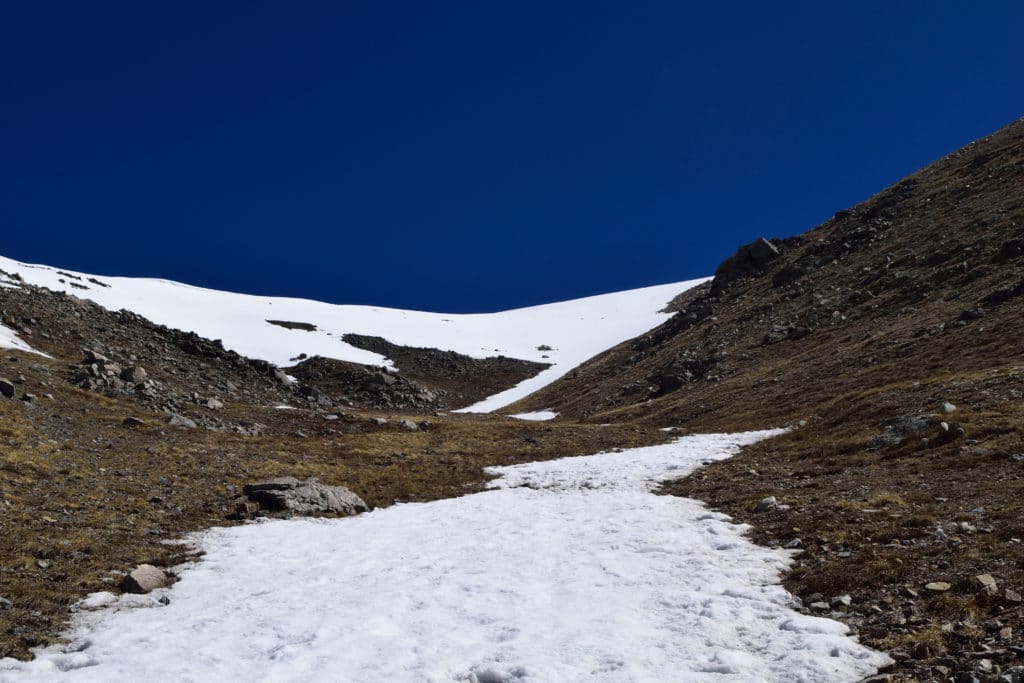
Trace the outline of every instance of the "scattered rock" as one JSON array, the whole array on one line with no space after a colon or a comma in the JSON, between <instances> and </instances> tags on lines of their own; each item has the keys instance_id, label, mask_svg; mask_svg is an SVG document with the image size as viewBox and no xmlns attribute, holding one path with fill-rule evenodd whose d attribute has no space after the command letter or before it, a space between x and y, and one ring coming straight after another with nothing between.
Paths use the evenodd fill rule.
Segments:
<instances>
[{"instance_id":1,"label":"scattered rock","mask_svg":"<svg viewBox=\"0 0 1024 683\"><path fill-rule=\"evenodd\" d=\"M771 345L786 340L796 340L805 337L811 333L810 329L804 326L780 325L772 325L769 329L762 341L762 345Z\"/></svg>"},{"instance_id":2,"label":"scattered rock","mask_svg":"<svg viewBox=\"0 0 1024 683\"><path fill-rule=\"evenodd\" d=\"M843 595L835 596L830 599L830 605L833 609L837 609L841 607L849 607L852 603L852 597L848 593Z\"/></svg>"},{"instance_id":3,"label":"scattered rock","mask_svg":"<svg viewBox=\"0 0 1024 683\"><path fill-rule=\"evenodd\" d=\"M132 416L128 416L122 421L122 425L126 427L130 427L139 426L145 424L145 421L140 418Z\"/></svg>"},{"instance_id":4,"label":"scattered rock","mask_svg":"<svg viewBox=\"0 0 1024 683\"><path fill-rule=\"evenodd\" d=\"M365 502L357 495L345 487L324 485L312 478L302 482L294 477L282 477L244 486L243 491L250 501L256 502L261 510L281 514L282 516L327 514L332 515L351 515L369 510Z\"/></svg>"},{"instance_id":5,"label":"scattered rock","mask_svg":"<svg viewBox=\"0 0 1024 683\"><path fill-rule=\"evenodd\" d=\"M218 410L223 409L224 405L220 400L211 397L202 402L201 404L206 407L213 410Z\"/></svg>"},{"instance_id":6,"label":"scattered rock","mask_svg":"<svg viewBox=\"0 0 1024 683\"><path fill-rule=\"evenodd\" d=\"M975 587L980 590L988 594L993 595L997 593L997 583L994 577L989 574L982 574L974 577Z\"/></svg>"},{"instance_id":7,"label":"scattered rock","mask_svg":"<svg viewBox=\"0 0 1024 683\"><path fill-rule=\"evenodd\" d=\"M1004 593L1005 599L1009 602L1015 603L1019 603L1023 600L1021 594L1011 589L1007 588Z\"/></svg>"},{"instance_id":8,"label":"scattered rock","mask_svg":"<svg viewBox=\"0 0 1024 683\"><path fill-rule=\"evenodd\" d=\"M964 310L959 316L958 320L965 323L980 319L988 314L988 312L985 308L977 307L978 308Z\"/></svg>"},{"instance_id":9,"label":"scattered rock","mask_svg":"<svg viewBox=\"0 0 1024 683\"><path fill-rule=\"evenodd\" d=\"M121 379L132 384L140 384L144 382L148 379L148 374L146 370L140 366L132 366L123 369L120 375Z\"/></svg>"},{"instance_id":10,"label":"scattered rock","mask_svg":"<svg viewBox=\"0 0 1024 683\"><path fill-rule=\"evenodd\" d=\"M762 343L765 345L769 345L783 341L788 335L788 331L786 327L778 325L772 325L766 334Z\"/></svg>"},{"instance_id":11,"label":"scattered rock","mask_svg":"<svg viewBox=\"0 0 1024 683\"><path fill-rule=\"evenodd\" d=\"M373 423L379 426L383 426L388 424L388 423L387 419L380 417L376 417L372 419Z\"/></svg>"},{"instance_id":12,"label":"scattered rock","mask_svg":"<svg viewBox=\"0 0 1024 683\"><path fill-rule=\"evenodd\" d=\"M886 419L880 423L881 433L869 442L868 448L874 450L900 444L910 435L924 433L930 431L936 423L936 416L928 415L904 415Z\"/></svg>"},{"instance_id":13,"label":"scattered rock","mask_svg":"<svg viewBox=\"0 0 1024 683\"><path fill-rule=\"evenodd\" d=\"M16 389L15 384L10 381L6 379L0 379L0 395L9 398L13 398L16 393Z\"/></svg>"},{"instance_id":14,"label":"scattered rock","mask_svg":"<svg viewBox=\"0 0 1024 683\"><path fill-rule=\"evenodd\" d=\"M721 263L716 271L712 286L712 296L718 296L730 282L743 277L760 274L768 264L780 255L779 249L764 237L754 242L740 247L735 254Z\"/></svg>"},{"instance_id":15,"label":"scattered rock","mask_svg":"<svg viewBox=\"0 0 1024 683\"><path fill-rule=\"evenodd\" d=\"M145 594L168 584L168 576L164 571L152 565L146 564L141 564L123 578L121 582L121 590L127 593Z\"/></svg>"},{"instance_id":16,"label":"scattered rock","mask_svg":"<svg viewBox=\"0 0 1024 683\"><path fill-rule=\"evenodd\" d=\"M104 355L92 349L83 349L84 359L83 364L105 364L109 362L109 359Z\"/></svg>"},{"instance_id":17,"label":"scattered rock","mask_svg":"<svg viewBox=\"0 0 1024 683\"><path fill-rule=\"evenodd\" d=\"M0 596L0 610L8 610L13 608L13 603L8 599Z\"/></svg>"},{"instance_id":18,"label":"scattered rock","mask_svg":"<svg viewBox=\"0 0 1024 683\"><path fill-rule=\"evenodd\" d=\"M195 428L198 426L195 421L187 417L177 414L172 414L167 423L172 426L177 426L191 428Z\"/></svg>"},{"instance_id":19,"label":"scattered rock","mask_svg":"<svg viewBox=\"0 0 1024 683\"><path fill-rule=\"evenodd\" d=\"M292 321L276 320L267 320L268 323L291 330L299 330L311 332L317 331L317 326L310 323Z\"/></svg>"},{"instance_id":20,"label":"scattered rock","mask_svg":"<svg viewBox=\"0 0 1024 683\"><path fill-rule=\"evenodd\" d=\"M931 592L936 592L936 593L949 591L951 588L951 584L947 582L941 581L937 581L925 584L925 589Z\"/></svg>"},{"instance_id":21,"label":"scattered rock","mask_svg":"<svg viewBox=\"0 0 1024 683\"><path fill-rule=\"evenodd\" d=\"M282 385L287 388L293 387L296 383L295 379L291 377L286 373L283 370L275 368L273 372L274 378Z\"/></svg>"},{"instance_id":22,"label":"scattered rock","mask_svg":"<svg viewBox=\"0 0 1024 683\"><path fill-rule=\"evenodd\" d=\"M785 511L790 509L789 505L780 504L774 495L765 498L758 503L755 508L755 512Z\"/></svg>"},{"instance_id":23,"label":"scattered rock","mask_svg":"<svg viewBox=\"0 0 1024 683\"><path fill-rule=\"evenodd\" d=\"M418 431L419 427L413 420L409 419L404 419L399 422L399 424L401 427L409 431Z\"/></svg>"},{"instance_id":24,"label":"scattered rock","mask_svg":"<svg viewBox=\"0 0 1024 683\"><path fill-rule=\"evenodd\" d=\"M951 414L957 411L957 407L953 404L948 402L942 403L942 412L946 414Z\"/></svg>"}]
</instances>

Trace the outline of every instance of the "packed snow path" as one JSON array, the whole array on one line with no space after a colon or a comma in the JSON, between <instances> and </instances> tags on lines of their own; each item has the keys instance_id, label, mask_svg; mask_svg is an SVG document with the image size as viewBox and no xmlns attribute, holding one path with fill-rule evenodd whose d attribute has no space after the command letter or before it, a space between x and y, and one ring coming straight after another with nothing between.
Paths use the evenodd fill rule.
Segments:
<instances>
[{"instance_id":1,"label":"packed snow path","mask_svg":"<svg viewBox=\"0 0 1024 683\"><path fill-rule=\"evenodd\" d=\"M427 504L405 504L342 520L277 521L207 531L197 537L207 556L184 571L163 607L152 596L127 598L109 608L80 614L69 648L45 650L29 665L6 661L0 679L15 681L182 681L505 682L852 681L876 671L888 659L853 642L841 623L795 613L778 579L789 554L753 545L743 535L744 528L692 500L649 493L654 481L684 474L704 462L729 457L742 446L774 433L689 436L668 445L496 469L495 490ZM103 594L96 594L88 604L103 604Z\"/></svg>"}]
</instances>

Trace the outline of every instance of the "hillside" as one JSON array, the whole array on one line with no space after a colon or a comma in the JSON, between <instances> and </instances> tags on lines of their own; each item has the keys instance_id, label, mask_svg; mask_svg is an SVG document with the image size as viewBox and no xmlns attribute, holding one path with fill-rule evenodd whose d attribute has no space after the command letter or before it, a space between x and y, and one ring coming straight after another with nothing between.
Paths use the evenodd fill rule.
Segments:
<instances>
[{"instance_id":1,"label":"hillside","mask_svg":"<svg viewBox=\"0 0 1024 683\"><path fill-rule=\"evenodd\" d=\"M499 341L517 342L527 355L572 359L605 336L624 338L667 317L658 312L686 283L488 316L457 316L330 306L322 303L261 300L281 317L270 318L247 297L152 281L89 276L4 260L0 278L0 555L0 656L28 657L31 648L54 642L73 614L68 608L89 593L115 588L124 572L141 563L172 568L193 551L176 543L182 535L212 526L240 524L239 497L245 485L271 476L316 477L326 484L348 486L373 508L463 495L481 489L490 476L482 468L661 442L668 437L652 428L536 423L484 415L452 415L437 409L483 399L559 366L496 356ZM411 347L374 338L353 340L389 354L395 362L346 344L338 337L350 328L378 334L404 329ZM198 325L183 330L153 321L133 311L112 309L135 304L169 322L187 323L193 305ZM373 366L318 356L300 360L301 351L321 348L337 355L366 354ZM237 348L261 349L270 358L294 358L287 373L264 358L246 357ZM204 324L223 325L224 339L210 339L193 331ZM449 339L460 350L475 345L474 356L426 346ZM596 342L577 332L593 323L601 330ZM560 350L537 351L543 341L564 345ZM78 294L95 294L108 308ZM424 342L414 343L421 324Z\"/></svg>"},{"instance_id":2,"label":"hillside","mask_svg":"<svg viewBox=\"0 0 1024 683\"><path fill-rule=\"evenodd\" d=\"M458 389L454 393L484 396L476 405L458 406L469 412L492 412L555 380L595 354L650 329L670 316L662 312L666 302L700 281L673 283L494 313L478 314L449 314L352 305L339 305L302 299L257 296L212 290L160 279L97 276L41 265L22 263L0 256L0 290L32 285L98 304L111 311L126 310L157 324L194 333L240 355L284 368L309 357L321 357L362 365L395 368L394 360L370 349L397 351L405 362L416 354L400 351L400 347L448 351L477 360L509 358L528 362L512 373L498 361L488 373L488 381L477 371L477 381L501 390L486 394ZM392 346L382 347L345 341L367 337L381 337ZM434 373L440 390L445 383ZM424 364L414 361L422 372Z\"/></svg>"},{"instance_id":3,"label":"hillside","mask_svg":"<svg viewBox=\"0 0 1024 683\"><path fill-rule=\"evenodd\" d=\"M1024 528L1019 493L1024 473L1024 120L932 164L801 236L752 242L720 265L711 281L695 280L492 314L439 314L225 293L159 280L96 276L0 258L0 485L3 497L0 656L27 657L31 648L54 641L71 616L67 608L84 595L108 588L139 562L169 567L189 557L181 534L240 522L249 514L238 496L246 484L271 476L313 477L352 489L372 508L455 497L482 490L490 476L483 468L664 443L677 434L791 429L663 486L662 493L698 498L752 526L754 541L800 552L785 581L809 613L847 622L864 644L892 655L896 680L946 679L961 674L996 680L1024 657ZM541 424L481 412L560 414Z\"/></svg>"},{"instance_id":4,"label":"hillside","mask_svg":"<svg viewBox=\"0 0 1024 683\"><path fill-rule=\"evenodd\" d=\"M1024 121L1019 121L944 158L800 236L748 244L720 265L713 282L674 301L675 316L658 328L603 353L560 380L510 407L517 410L551 409L586 422L636 422L695 431L736 430L786 424L794 431L668 488L670 492L699 497L753 525L758 540L804 549L787 585L811 603L850 592L854 607L837 609L859 627L869 643L895 652L908 679L942 678L986 658L995 667L1016 665L1018 636L1024 630L1019 595L1024 589L1020 488L1024 479L1024 134ZM791 509L783 511L759 503L770 495ZM995 577L995 588L979 590L978 575ZM949 583L950 591L926 591L931 582Z\"/></svg>"}]
</instances>

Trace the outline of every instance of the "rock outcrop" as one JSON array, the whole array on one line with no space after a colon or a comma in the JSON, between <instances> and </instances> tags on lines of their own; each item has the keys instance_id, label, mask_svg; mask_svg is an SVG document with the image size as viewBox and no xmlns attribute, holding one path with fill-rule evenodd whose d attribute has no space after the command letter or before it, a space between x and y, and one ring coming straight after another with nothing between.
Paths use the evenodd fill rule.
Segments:
<instances>
[{"instance_id":1,"label":"rock outcrop","mask_svg":"<svg viewBox=\"0 0 1024 683\"><path fill-rule=\"evenodd\" d=\"M314 478L302 481L294 477L281 477L251 484L242 487L246 498L238 501L237 516L250 518L259 514L269 514L282 517L299 516L347 516L370 510L365 502L357 495L345 487L324 485Z\"/></svg>"}]
</instances>

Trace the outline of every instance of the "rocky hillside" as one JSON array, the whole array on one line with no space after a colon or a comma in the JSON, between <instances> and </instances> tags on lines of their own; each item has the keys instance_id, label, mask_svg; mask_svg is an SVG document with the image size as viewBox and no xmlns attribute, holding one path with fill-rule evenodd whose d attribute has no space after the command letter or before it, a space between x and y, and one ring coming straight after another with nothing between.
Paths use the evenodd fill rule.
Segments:
<instances>
[{"instance_id":1,"label":"rocky hillside","mask_svg":"<svg viewBox=\"0 0 1024 683\"><path fill-rule=\"evenodd\" d=\"M798 237L757 241L742 248L719 266L713 283L703 291L689 292L683 308L670 320L649 333L613 348L515 407L525 409L551 408L567 415L604 420L611 416L635 416L665 424L722 425L756 419L760 424L790 421L847 392L861 387L1016 364L1023 348L1018 334L1024 288L1024 125L1020 122L952 154L855 207L837 212L831 220Z\"/></svg>"},{"instance_id":2,"label":"rocky hillside","mask_svg":"<svg viewBox=\"0 0 1024 683\"><path fill-rule=\"evenodd\" d=\"M1024 121L1019 121L940 160L804 234L745 245L718 267L713 283L673 301L674 317L649 333L615 347L512 408L521 410L550 409L590 422L632 421L699 431L791 426L793 431L669 488L672 492L699 497L755 526L757 538L803 551L787 585L815 611L846 619L873 645L893 652L902 680L992 680L1024 664L1020 594L1024 593L1024 512L1018 495L1024 482L1024 174Z\"/></svg>"},{"instance_id":3,"label":"rocky hillside","mask_svg":"<svg viewBox=\"0 0 1024 683\"><path fill-rule=\"evenodd\" d=\"M299 486L346 486L370 506L455 496L478 489L487 480L483 467L662 441L666 435L649 428L540 424L486 416L434 415L442 397L396 373L350 363L340 377L334 361L312 358L286 371L228 350L218 341L163 326L126 311L110 311L90 301L23 282L16 273L0 273L0 323L44 355L4 348L0 355L0 656L28 657L32 647L54 641L71 615L70 606L89 593L133 585L128 578L154 571L140 565L169 569L187 558L188 548L172 543L183 534L218 524L232 524L256 512L242 495L262 480L297 481ZM461 360L427 348L414 351L460 364ZM458 381L468 395L475 375L460 372ZM488 388L505 380L485 377Z\"/></svg>"},{"instance_id":4,"label":"rocky hillside","mask_svg":"<svg viewBox=\"0 0 1024 683\"><path fill-rule=\"evenodd\" d=\"M474 358L452 351L396 345L380 337L351 334L345 334L343 340L350 345L380 354L395 363L405 378L424 387L438 396L439 406L446 409L464 408L516 385L550 366L545 363L528 361L499 355L486 358Z\"/></svg>"}]
</instances>

